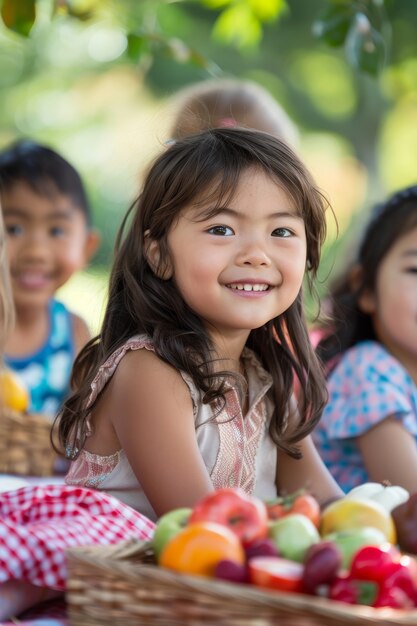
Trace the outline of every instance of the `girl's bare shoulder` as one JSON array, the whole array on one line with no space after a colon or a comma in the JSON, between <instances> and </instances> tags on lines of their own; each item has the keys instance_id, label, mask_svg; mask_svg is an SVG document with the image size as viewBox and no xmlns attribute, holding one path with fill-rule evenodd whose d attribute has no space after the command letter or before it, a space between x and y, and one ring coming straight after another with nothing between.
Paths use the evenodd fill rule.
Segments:
<instances>
[{"instance_id":1,"label":"girl's bare shoulder","mask_svg":"<svg viewBox=\"0 0 417 626\"><path fill-rule=\"evenodd\" d=\"M162 360L153 350L144 349L129 350L121 360L114 374L112 384L112 395L123 405L135 403L139 398L142 406L149 401L156 405L160 403L173 402L183 405L191 403L190 392L179 371L171 365Z\"/></svg>"}]
</instances>

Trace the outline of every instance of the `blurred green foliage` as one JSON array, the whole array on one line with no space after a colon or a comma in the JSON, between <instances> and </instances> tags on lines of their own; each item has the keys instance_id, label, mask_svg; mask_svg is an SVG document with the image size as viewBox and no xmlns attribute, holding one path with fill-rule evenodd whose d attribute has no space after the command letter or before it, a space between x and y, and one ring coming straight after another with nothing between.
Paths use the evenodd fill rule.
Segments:
<instances>
[{"instance_id":1,"label":"blurred green foliage","mask_svg":"<svg viewBox=\"0 0 417 626\"><path fill-rule=\"evenodd\" d=\"M377 75L384 66L389 36L389 24L385 13L383 0L329 0L326 8L314 22L313 31L314 35L330 46L337 47L345 45L347 59L355 67L372 75ZM219 13L212 26L212 33L215 40L233 45L241 49L258 45L262 38L264 23L276 21L287 9L286 0L201 0L201 4ZM172 4L168 1L149 0L135 3L126 3L123 9L126 13L126 35L128 42L127 53L137 63L144 57L148 58L157 51L166 50L175 60L191 62L207 66L203 57L188 47L184 40L170 38L166 33L157 29L157 14L161 4ZM10 29L27 38L35 24L37 11L44 0L3 0L1 12L4 24ZM66 15L82 20L100 18L103 13L103 4L96 0L51 0L49 8L50 18ZM139 19L140 28L131 30L128 24ZM115 13L122 2L114 2L112 7Z\"/></svg>"}]
</instances>

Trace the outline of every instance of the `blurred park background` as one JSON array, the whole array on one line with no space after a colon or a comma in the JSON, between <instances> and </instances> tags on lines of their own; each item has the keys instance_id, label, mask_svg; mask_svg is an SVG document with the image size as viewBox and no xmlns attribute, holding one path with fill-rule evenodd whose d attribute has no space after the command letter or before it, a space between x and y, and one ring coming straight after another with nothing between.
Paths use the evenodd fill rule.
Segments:
<instances>
[{"instance_id":1,"label":"blurred park background","mask_svg":"<svg viewBox=\"0 0 417 626\"><path fill-rule=\"evenodd\" d=\"M98 329L106 296L107 274L111 261L115 234L125 212L139 190L141 172L166 140L174 114L172 96L183 86L215 76L250 79L267 88L297 124L301 136L299 152L330 201L338 221L339 233L331 216L318 287L324 294L329 274L348 251L350 237L373 203L394 189L417 181L417 2L406 0L63 0L0 0L2 19L0 29L0 149L23 135L45 143L59 151L79 169L87 186L96 225L102 236L102 247L88 271L74 277L58 294L71 308L85 317L95 333Z\"/></svg>"}]
</instances>

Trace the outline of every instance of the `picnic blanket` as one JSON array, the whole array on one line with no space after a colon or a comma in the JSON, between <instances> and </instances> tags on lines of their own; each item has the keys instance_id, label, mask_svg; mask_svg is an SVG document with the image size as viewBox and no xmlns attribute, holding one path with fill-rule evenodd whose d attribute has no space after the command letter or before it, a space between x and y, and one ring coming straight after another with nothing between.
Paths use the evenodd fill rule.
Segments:
<instances>
[{"instance_id":1,"label":"picnic blanket","mask_svg":"<svg viewBox=\"0 0 417 626\"><path fill-rule=\"evenodd\" d=\"M78 487L51 484L44 486L32 485L15 490L0 493L0 607L6 603L8 597L2 598L2 583L13 580L61 591L65 590L67 572L65 550L71 547L86 545L105 545L114 544L132 538L147 540L151 538L155 527L154 523L127 505L102 492Z\"/></svg>"}]
</instances>

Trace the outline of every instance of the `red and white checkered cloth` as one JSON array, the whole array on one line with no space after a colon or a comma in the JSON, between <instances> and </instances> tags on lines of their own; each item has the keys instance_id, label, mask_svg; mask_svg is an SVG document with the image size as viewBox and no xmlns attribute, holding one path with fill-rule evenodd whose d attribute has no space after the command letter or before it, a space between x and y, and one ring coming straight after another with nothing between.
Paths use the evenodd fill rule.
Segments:
<instances>
[{"instance_id":1,"label":"red and white checkered cloth","mask_svg":"<svg viewBox=\"0 0 417 626\"><path fill-rule=\"evenodd\" d=\"M65 550L70 547L97 544L105 545L114 544L132 538L147 540L152 537L155 524L147 518L115 498L102 492L78 487L59 485L30 486L0 494L0 584L10 579L26 581L34 585L60 590L65 590L67 572Z\"/></svg>"}]
</instances>

